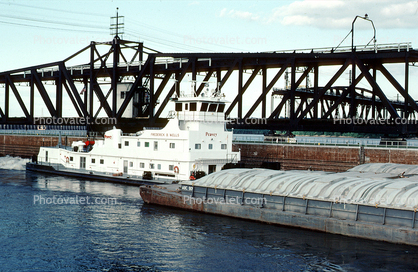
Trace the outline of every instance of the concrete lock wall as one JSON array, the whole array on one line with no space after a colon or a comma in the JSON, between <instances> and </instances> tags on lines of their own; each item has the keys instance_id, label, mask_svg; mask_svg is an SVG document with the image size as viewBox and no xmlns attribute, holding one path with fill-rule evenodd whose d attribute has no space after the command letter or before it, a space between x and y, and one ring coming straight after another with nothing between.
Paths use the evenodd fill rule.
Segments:
<instances>
[{"instance_id":1,"label":"concrete lock wall","mask_svg":"<svg viewBox=\"0 0 418 272\"><path fill-rule=\"evenodd\" d=\"M13 156L17 156L27 158L37 155L39 151L39 147L44 146L57 146L59 137L57 136L43 136L45 135L38 136L34 135L30 136L24 135L0 135L0 156L7 156L5 155ZM87 139L84 137L67 137L67 144L70 146L73 141L83 140ZM62 144L65 144L66 137L62 135L61 140Z\"/></svg>"},{"instance_id":2,"label":"concrete lock wall","mask_svg":"<svg viewBox=\"0 0 418 272\"><path fill-rule=\"evenodd\" d=\"M405 149L372 147L356 147L334 146L307 146L283 144L233 144L233 151L241 150L241 159L247 167L260 167L263 161L272 162L278 162L281 170L288 170L292 169L330 171L337 172L345 171L359 164L368 163L387 163L418 164L418 149Z\"/></svg>"},{"instance_id":3,"label":"concrete lock wall","mask_svg":"<svg viewBox=\"0 0 418 272\"><path fill-rule=\"evenodd\" d=\"M260 167L263 161L266 162L279 163L279 167L283 170L298 169L305 170L309 169L313 170L332 171L344 171L359 164L366 163L386 163L417 164L418 160L418 149L377 148L361 147L329 146L307 146L283 144L233 144L233 151L241 150L241 158L247 167ZM32 135L0 135L0 156L10 155L11 156L30 157L38 154L39 146L56 146L58 143L58 136ZM71 145L72 141L86 140L86 137L78 137L62 136L61 140L63 145L67 140L67 145Z\"/></svg>"}]
</instances>

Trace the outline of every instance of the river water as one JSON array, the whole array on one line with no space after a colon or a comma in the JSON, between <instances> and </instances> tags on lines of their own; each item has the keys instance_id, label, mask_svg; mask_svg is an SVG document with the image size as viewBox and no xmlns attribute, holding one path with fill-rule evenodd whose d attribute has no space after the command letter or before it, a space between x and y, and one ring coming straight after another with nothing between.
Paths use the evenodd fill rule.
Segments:
<instances>
[{"instance_id":1,"label":"river water","mask_svg":"<svg viewBox=\"0 0 418 272\"><path fill-rule=\"evenodd\" d=\"M45 175L24 171L25 160L7 157L0 160L0 271L206 271L394 271L418 271L418 247L398 245L271 225L225 217L203 214L144 204L137 187L90 181L80 179Z\"/></svg>"}]
</instances>

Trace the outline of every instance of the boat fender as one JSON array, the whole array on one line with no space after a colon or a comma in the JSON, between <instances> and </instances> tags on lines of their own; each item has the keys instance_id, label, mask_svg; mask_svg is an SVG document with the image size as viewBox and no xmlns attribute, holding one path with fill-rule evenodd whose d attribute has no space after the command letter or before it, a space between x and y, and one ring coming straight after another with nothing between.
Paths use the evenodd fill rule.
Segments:
<instances>
[{"instance_id":1,"label":"boat fender","mask_svg":"<svg viewBox=\"0 0 418 272\"><path fill-rule=\"evenodd\" d=\"M179 173L179 169L178 166L175 166L174 169L174 173L178 174Z\"/></svg>"},{"instance_id":2,"label":"boat fender","mask_svg":"<svg viewBox=\"0 0 418 272\"><path fill-rule=\"evenodd\" d=\"M69 163L69 157L67 156L65 156L66 160L66 163Z\"/></svg>"}]
</instances>

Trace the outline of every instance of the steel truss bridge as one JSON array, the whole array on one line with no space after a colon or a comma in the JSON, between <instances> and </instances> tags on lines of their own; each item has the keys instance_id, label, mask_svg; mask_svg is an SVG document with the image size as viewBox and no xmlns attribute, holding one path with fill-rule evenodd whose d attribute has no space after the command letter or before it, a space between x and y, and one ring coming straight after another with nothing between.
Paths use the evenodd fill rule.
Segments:
<instances>
[{"instance_id":1,"label":"steel truss bridge","mask_svg":"<svg viewBox=\"0 0 418 272\"><path fill-rule=\"evenodd\" d=\"M140 130L143 126L163 125L166 120L163 115L170 98L182 92L181 85L187 81L195 82L193 91L198 95L205 90L207 82L216 80L217 87L233 98L226 112L230 128L263 129L293 131L320 131L353 132L411 135L418 135L418 127L415 122L418 111L418 105L412 96L409 81L410 68L418 62L418 52L408 43L381 45L251 53L162 53L146 47L141 43L119 39L117 35L111 42L94 42L64 60L0 73L1 124L37 124L40 116L35 109L37 103L43 104L50 118L70 117L74 122L88 118L88 129L98 131L107 129L114 124L106 125L103 120L110 117L117 121L117 126L128 132ZM401 64L403 75L397 79L389 70L390 64ZM389 99L384 89L388 83L400 97L395 100ZM320 84L320 72L329 67L333 67L334 71L331 76L321 74L321 79L326 78L325 83ZM117 91L121 83L127 83L128 87L120 98ZM366 120L383 118L387 122L355 122L346 120ZM285 76L288 82L287 87L282 89L275 87ZM342 75L350 72L351 81L341 85ZM257 88L256 95L245 96L246 90ZM11 116L11 109L23 112L21 117ZM367 83L371 88L358 88L360 81ZM268 99L276 101L268 111ZM67 109L74 112L73 116L64 116ZM128 107L130 117L124 117ZM302 85L309 78L310 84ZM235 87L222 88L227 84ZM198 82L197 77L203 78Z\"/></svg>"}]
</instances>

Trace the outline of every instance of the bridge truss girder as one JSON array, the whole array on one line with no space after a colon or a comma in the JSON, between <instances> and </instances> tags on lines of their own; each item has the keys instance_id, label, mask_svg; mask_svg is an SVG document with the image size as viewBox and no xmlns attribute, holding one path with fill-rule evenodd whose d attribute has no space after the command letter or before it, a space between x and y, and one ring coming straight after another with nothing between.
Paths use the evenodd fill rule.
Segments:
<instances>
[{"instance_id":1,"label":"bridge truss girder","mask_svg":"<svg viewBox=\"0 0 418 272\"><path fill-rule=\"evenodd\" d=\"M234 81L236 87L223 91L234 98L225 113L232 122L227 126L235 128L256 128L284 130L362 131L380 133L387 133L387 127L370 125L366 126L353 125L343 126L329 125L337 118L385 118L393 120L402 117L414 120L418 107L409 90L409 66L416 63L418 59L418 51L412 50L409 46L357 51L327 51L244 53L163 53L144 47L142 43L121 40L116 37L112 42L104 43L94 42L62 61L14 70L0 73L0 82L4 88L4 106L0 106L1 122L33 123L36 118L34 108L35 97L41 98L51 117L63 117L63 99L64 93L71 102L72 108L77 115L72 118L107 118L116 118L120 124L130 123L130 127L139 127L161 121L162 115L170 98L175 94L180 95L180 85L188 75L195 82L198 75L203 75L203 82L194 86L195 92L198 96L205 87L205 81L216 77L217 86L222 89L227 83ZM147 104L142 105L143 117L128 120L122 116L138 89L150 93ZM288 70L290 70L290 88L280 92L282 100L271 112L267 112L267 100L269 95L279 93L272 89ZM404 101L392 101L388 99L376 75L378 71L391 84ZM120 106L116 105L117 85L129 77L131 86ZM405 64L404 84L402 85L389 71L385 64ZM251 106L246 108L245 94L254 84L256 78L261 78L261 86L254 87L260 90L258 97L251 96ZM325 85L319 85L319 75L323 67L331 66L338 68ZM396 125L389 130L401 134L411 134L418 133L416 126L410 125ZM10 114L9 101L12 94L23 113L23 117L13 118ZM338 87L336 82L347 69L351 69L352 83L344 87ZM371 90L365 90L369 96L359 96L357 84L364 79L371 86ZM83 54L88 54L88 60L85 65L71 66L69 63ZM313 86L302 92L300 86L303 81L313 74ZM19 84L29 87L29 104L24 102ZM248 125L245 119L264 119L257 124ZM282 117L284 107L289 107L289 116ZM54 82L54 90L45 87L47 82ZM300 68L305 71L298 77L297 72ZM79 84L85 88L81 95ZM147 60L143 60L143 53L147 53ZM103 53L99 48L108 48ZM335 90L335 96L329 93Z\"/></svg>"}]
</instances>

